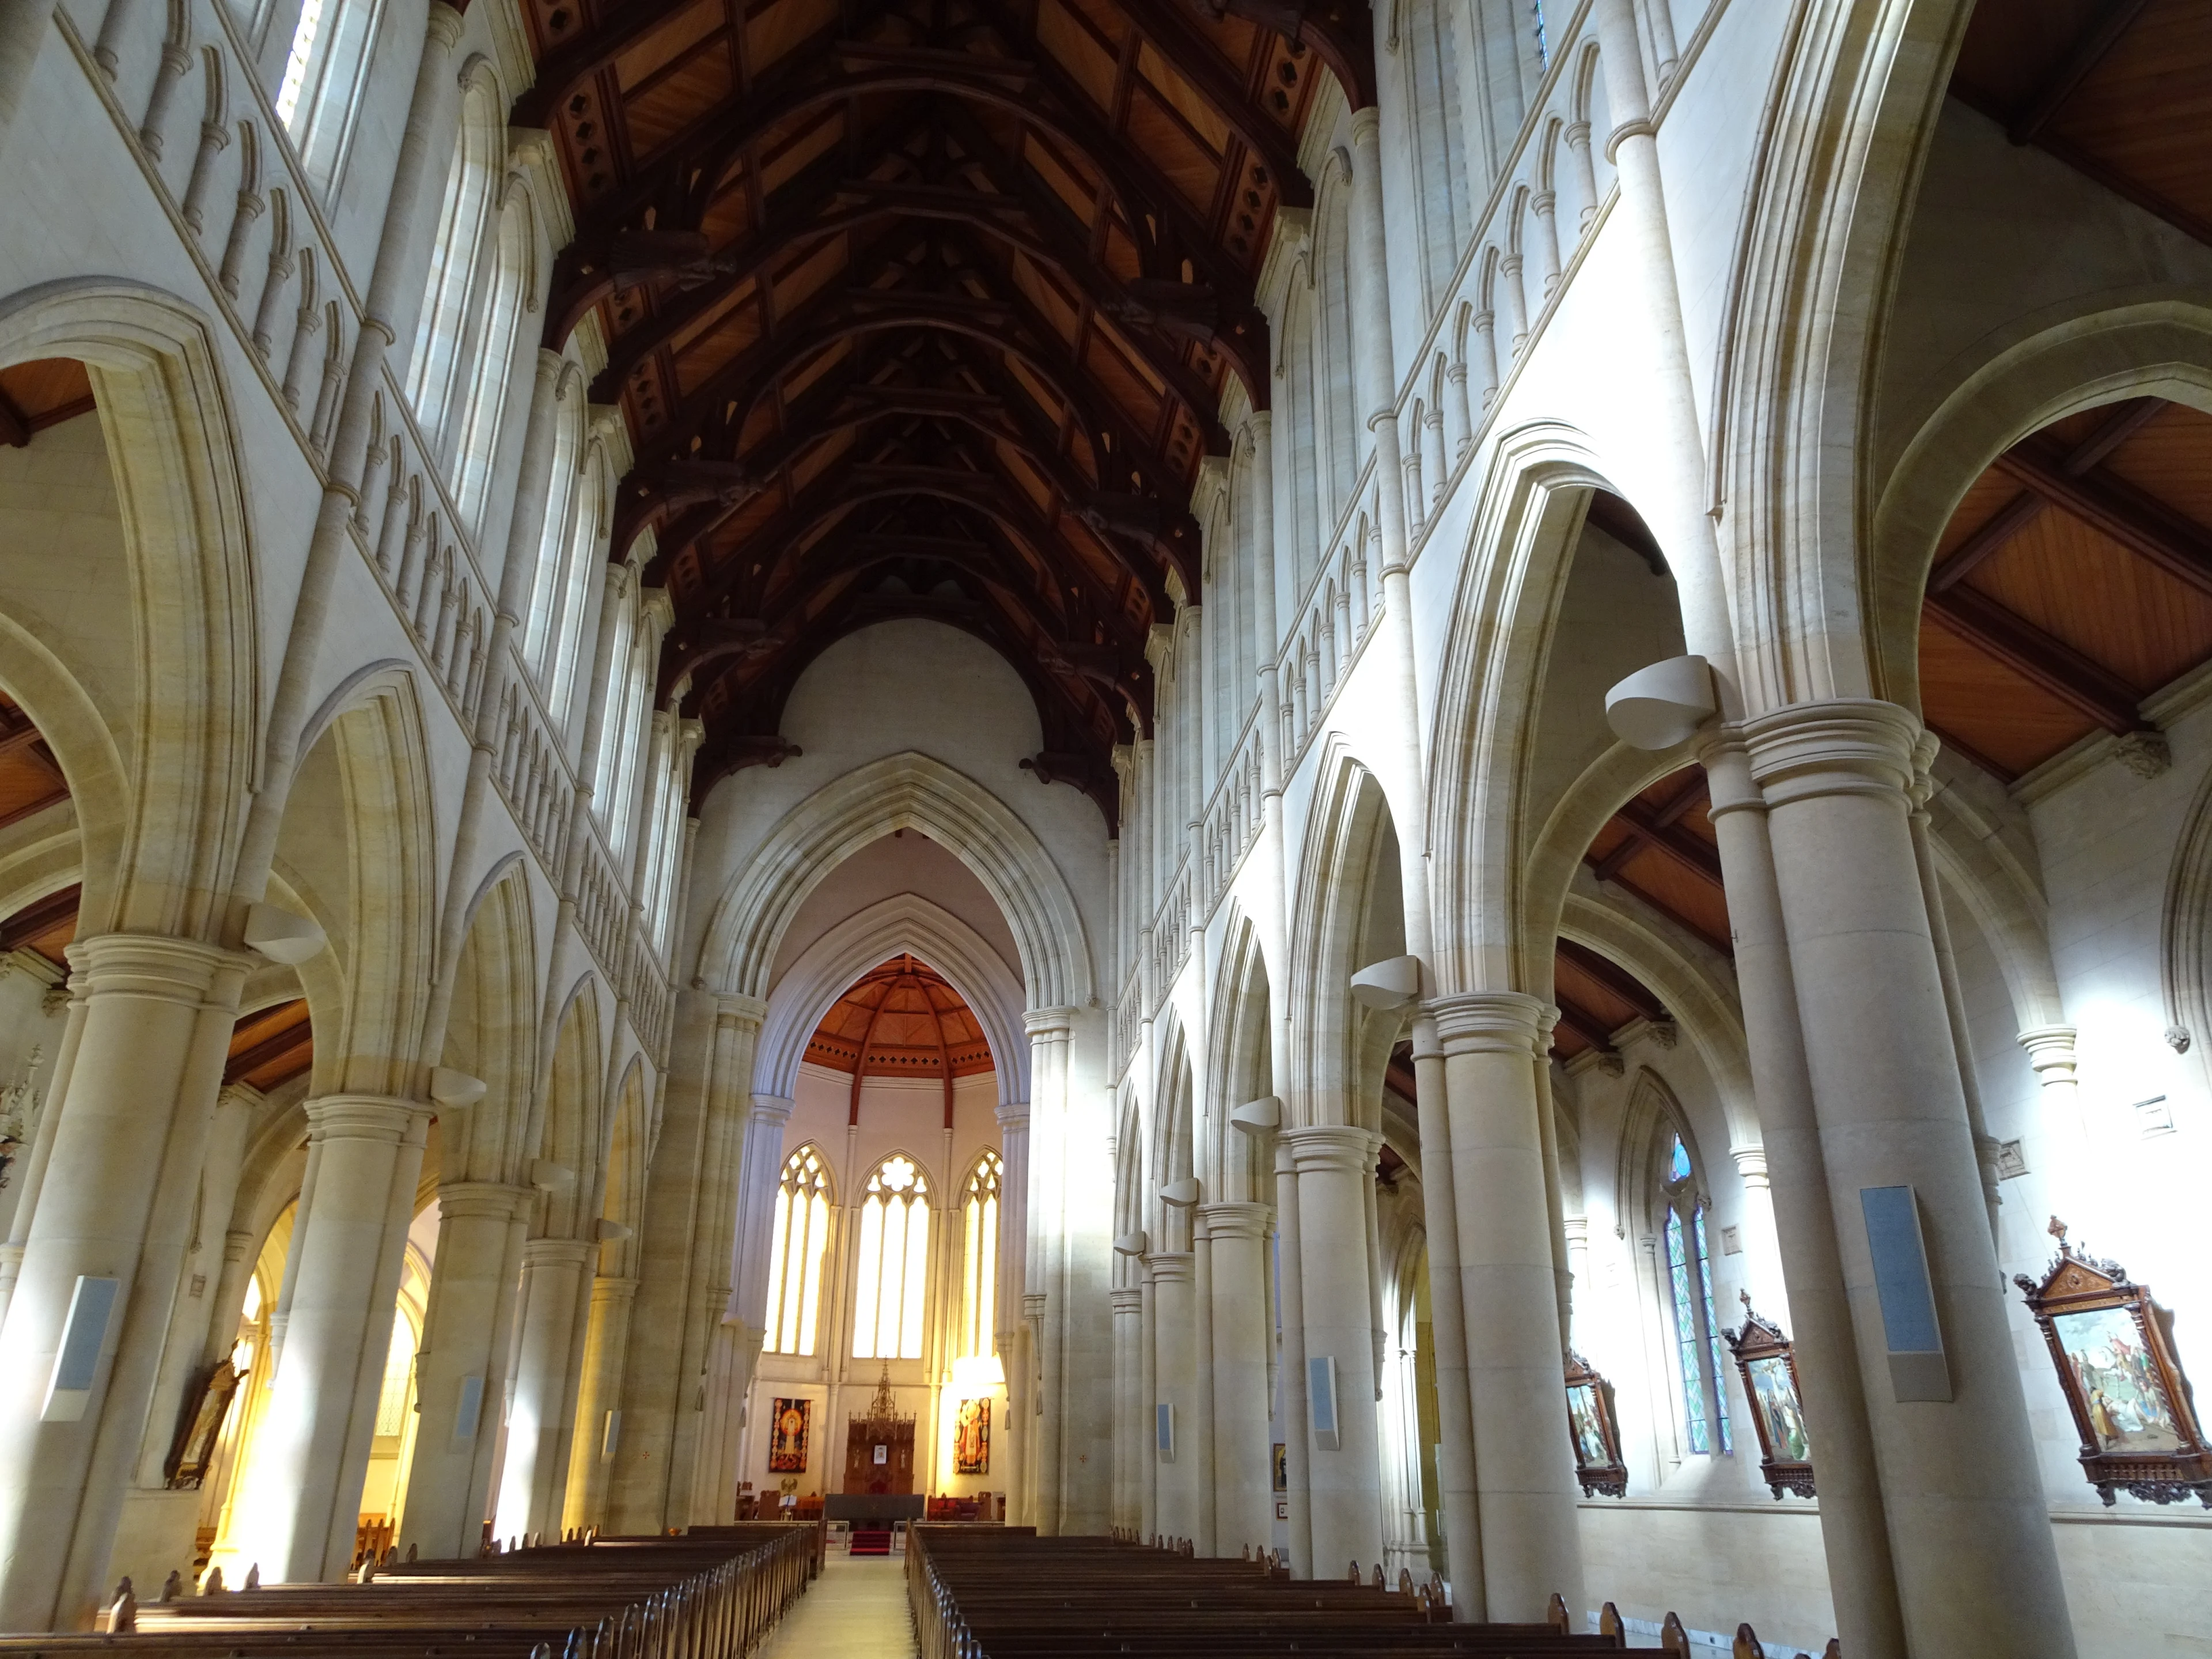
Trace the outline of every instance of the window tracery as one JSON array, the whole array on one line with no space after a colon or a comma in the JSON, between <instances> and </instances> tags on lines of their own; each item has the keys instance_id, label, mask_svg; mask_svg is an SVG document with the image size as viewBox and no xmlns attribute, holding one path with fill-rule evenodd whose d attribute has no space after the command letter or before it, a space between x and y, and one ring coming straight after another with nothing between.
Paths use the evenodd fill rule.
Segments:
<instances>
[{"instance_id":1,"label":"window tracery","mask_svg":"<svg viewBox=\"0 0 2212 1659\"><path fill-rule=\"evenodd\" d=\"M988 1357L994 1350L996 1271L1003 1165L998 1152L987 1150L975 1164L967 1182L963 1206L963 1280L957 1357Z\"/></svg>"},{"instance_id":2,"label":"window tracery","mask_svg":"<svg viewBox=\"0 0 2212 1659\"><path fill-rule=\"evenodd\" d=\"M773 1218L765 1347L769 1352L811 1356L815 1351L818 1328L823 1271L830 1224L830 1188L828 1168L815 1147L800 1146L786 1161L779 1185Z\"/></svg>"},{"instance_id":3,"label":"window tracery","mask_svg":"<svg viewBox=\"0 0 2212 1659\"><path fill-rule=\"evenodd\" d=\"M1705 1455L1716 1450L1732 1455L1733 1441L1724 1387L1720 1331L1715 1313L1705 1214L1708 1205L1697 1188L1694 1165L1681 1133L1672 1136L1662 1176L1666 1297L1682 1396L1687 1449Z\"/></svg>"}]
</instances>

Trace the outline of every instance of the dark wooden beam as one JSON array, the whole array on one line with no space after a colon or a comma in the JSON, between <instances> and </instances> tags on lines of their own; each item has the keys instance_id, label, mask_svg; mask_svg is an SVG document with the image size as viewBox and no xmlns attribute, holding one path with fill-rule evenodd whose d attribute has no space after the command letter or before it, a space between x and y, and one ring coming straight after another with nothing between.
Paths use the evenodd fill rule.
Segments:
<instances>
[{"instance_id":1,"label":"dark wooden beam","mask_svg":"<svg viewBox=\"0 0 2212 1659\"><path fill-rule=\"evenodd\" d=\"M2007 137L2016 147L2031 143L2079 86L2118 44L2143 10L2148 0L2104 0L2064 58L2051 70L2008 125Z\"/></svg>"},{"instance_id":2,"label":"dark wooden beam","mask_svg":"<svg viewBox=\"0 0 2212 1659\"><path fill-rule=\"evenodd\" d=\"M2088 179L2208 246L2212 246L2212 223L2141 183L2118 167L2079 146L2054 137L2046 128L2034 135L2032 144ZM2012 113L1984 92L1954 77L1949 88L1951 94L2002 129L2009 129Z\"/></svg>"},{"instance_id":3,"label":"dark wooden beam","mask_svg":"<svg viewBox=\"0 0 2212 1659\"><path fill-rule=\"evenodd\" d=\"M2109 474L2071 475L2049 447L2031 441L2001 455L1996 465L2051 504L2072 515L2200 592L2212 595L2212 534L2148 494Z\"/></svg>"},{"instance_id":4,"label":"dark wooden beam","mask_svg":"<svg viewBox=\"0 0 2212 1659\"><path fill-rule=\"evenodd\" d=\"M1577 970L1635 1009L1646 1019L1656 1023L1669 1018L1663 1004L1641 981L1608 958L1573 941L1562 939L1556 941L1557 954Z\"/></svg>"},{"instance_id":5,"label":"dark wooden beam","mask_svg":"<svg viewBox=\"0 0 2212 1659\"><path fill-rule=\"evenodd\" d=\"M1257 23L1313 50L1338 77L1350 107L1355 111L1371 106L1378 100L1373 47L1373 17L1368 3L1349 0L1192 0L1197 9L1212 16L1233 15Z\"/></svg>"},{"instance_id":6,"label":"dark wooden beam","mask_svg":"<svg viewBox=\"0 0 2212 1659\"><path fill-rule=\"evenodd\" d=\"M70 793L66 785L58 784L51 791L28 800L5 812L0 812L0 830L33 816L69 799Z\"/></svg>"},{"instance_id":7,"label":"dark wooden beam","mask_svg":"<svg viewBox=\"0 0 2212 1659\"><path fill-rule=\"evenodd\" d=\"M1972 588L1962 586L1926 595L1924 611L1948 629L2117 735L2143 727L2137 692L2110 670Z\"/></svg>"},{"instance_id":8,"label":"dark wooden beam","mask_svg":"<svg viewBox=\"0 0 2212 1659\"><path fill-rule=\"evenodd\" d=\"M2044 509L2045 499L2032 490L2015 496L1932 569L1928 586L1937 592L1953 586L2038 519ZM2148 397L2125 401L2064 457L2058 468L2067 477L2079 478L2098 466L2164 410L2164 399Z\"/></svg>"},{"instance_id":9,"label":"dark wooden beam","mask_svg":"<svg viewBox=\"0 0 2212 1659\"><path fill-rule=\"evenodd\" d=\"M1674 824L1658 823L1650 810L1632 800L1623 806L1612 821L1627 830L1627 839L1593 865L1600 881L1617 879L1621 868L1644 849L1662 852L1696 876L1718 887L1723 880L1717 851Z\"/></svg>"},{"instance_id":10,"label":"dark wooden beam","mask_svg":"<svg viewBox=\"0 0 2212 1659\"><path fill-rule=\"evenodd\" d=\"M1194 22L1170 0L1115 0L1124 15L1270 171L1283 206L1310 208L1313 201L1312 185L1297 162L1296 137L1277 123L1248 95L1234 67Z\"/></svg>"},{"instance_id":11,"label":"dark wooden beam","mask_svg":"<svg viewBox=\"0 0 2212 1659\"><path fill-rule=\"evenodd\" d=\"M303 1019L226 1060L223 1079L226 1085L235 1083L274 1064L295 1057L301 1062L286 1071L283 1078L271 1079L265 1086L273 1087L309 1068L313 1059L313 1030L311 1021Z\"/></svg>"},{"instance_id":12,"label":"dark wooden beam","mask_svg":"<svg viewBox=\"0 0 2212 1659\"><path fill-rule=\"evenodd\" d=\"M0 952L16 951L76 916L82 899L82 884L73 884L32 902L0 922Z\"/></svg>"},{"instance_id":13,"label":"dark wooden beam","mask_svg":"<svg viewBox=\"0 0 2212 1659\"><path fill-rule=\"evenodd\" d=\"M1660 915L1710 946L1723 956L1733 958L1733 941L1731 938L1717 935L1704 925L1679 910L1637 883L1632 878L1624 874L1612 878L1614 885L1632 896Z\"/></svg>"},{"instance_id":14,"label":"dark wooden beam","mask_svg":"<svg viewBox=\"0 0 2212 1659\"><path fill-rule=\"evenodd\" d=\"M1580 1009L1559 995L1555 986L1553 1000L1560 1014L1554 1030L1569 1032L1577 1037L1588 1047L1603 1054L1610 1055L1616 1052L1611 1040L1611 1034L1597 1017Z\"/></svg>"},{"instance_id":15,"label":"dark wooden beam","mask_svg":"<svg viewBox=\"0 0 2212 1659\"><path fill-rule=\"evenodd\" d=\"M21 409L8 395L3 389L0 389L0 442L18 448L28 447L33 430L28 419Z\"/></svg>"},{"instance_id":16,"label":"dark wooden beam","mask_svg":"<svg viewBox=\"0 0 2212 1659\"><path fill-rule=\"evenodd\" d=\"M514 101L509 124L526 127L546 127L570 96L616 60L694 3L696 0L623 0L623 3L605 9L607 20L599 27L553 50L538 63L534 84Z\"/></svg>"}]
</instances>

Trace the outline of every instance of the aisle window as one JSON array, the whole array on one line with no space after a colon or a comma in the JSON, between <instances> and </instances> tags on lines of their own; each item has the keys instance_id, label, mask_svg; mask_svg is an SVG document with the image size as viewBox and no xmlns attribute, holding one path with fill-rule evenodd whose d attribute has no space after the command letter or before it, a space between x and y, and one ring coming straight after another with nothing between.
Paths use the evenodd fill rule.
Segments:
<instances>
[{"instance_id":1,"label":"aisle window","mask_svg":"<svg viewBox=\"0 0 2212 1659\"><path fill-rule=\"evenodd\" d=\"M1732 1452L1732 1432L1728 1415L1719 1329L1715 1315L1705 1201L1698 1193L1693 1164L1680 1133L1672 1139L1663 1174L1667 1292L1683 1398L1687 1446L1693 1454L1711 1454L1717 1440L1721 1452Z\"/></svg>"},{"instance_id":2,"label":"aisle window","mask_svg":"<svg viewBox=\"0 0 2212 1659\"><path fill-rule=\"evenodd\" d=\"M999 1152L987 1150L974 1167L968 1182L963 1201L963 1263L958 1357L988 1357L994 1352L998 1241L1003 1166Z\"/></svg>"}]
</instances>

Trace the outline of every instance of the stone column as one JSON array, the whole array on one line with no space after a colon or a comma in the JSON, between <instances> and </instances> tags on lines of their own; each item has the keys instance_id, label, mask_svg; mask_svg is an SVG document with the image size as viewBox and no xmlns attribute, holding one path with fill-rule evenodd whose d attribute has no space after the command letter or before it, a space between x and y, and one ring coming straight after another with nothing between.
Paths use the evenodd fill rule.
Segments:
<instances>
[{"instance_id":1,"label":"stone column","mask_svg":"<svg viewBox=\"0 0 2212 1659\"><path fill-rule=\"evenodd\" d=\"M181 1406L198 1376L215 1356L205 1354L210 1325L222 1322L222 1280L225 1267L223 1234L216 1230L231 1218L241 1169L243 1143L253 1103L260 1099L258 1092L243 1085L222 1090L208 1136L198 1198L196 1221L178 1285L152 1404L142 1443L133 1485L142 1489L161 1490ZM233 1304L228 1322L234 1326L238 1309ZM222 1352L231 1346L226 1329Z\"/></svg>"},{"instance_id":2,"label":"stone column","mask_svg":"<svg viewBox=\"0 0 2212 1659\"><path fill-rule=\"evenodd\" d=\"M37 1206L39 1193L51 1156L61 1102L65 1098L70 1078L81 1043L88 1001L83 982L74 978L69 983L69 996L63 1036L27 1155L18 1161L20 1173L11 1177L21 1182L6 1244L0 1246L0 1329L3 1328Z\"/></svg>"},{"instance_id":3,"label":"stone column","mask_svg":"<svg viewBox=\"0 0 2212 1659\"><path fill-rule=\"evenodd\" d=\"M523 1248L520 1331L495 1522L495 1536L504 1537L558 1530L560 1498L565 1484L557 1451L574 1396L568 1370L574 1316L585 1265L593 1246L580 1239L532 1238Z\"/></svg>"},{"instance_id":4,"label":"stone column","mask_svg":"<svg viewBox=\"0 0 2212 1659\"><path fill-rule=\"evenodd\" d=\"M252 1520L245 1552L270 1582L307 1582L338 1577L350 1563L368 1464L427 1136L429 1109L417 1102L380 1097L336 1095L307 1103L310 1143L319 1150L319 1181L297 1218L288 1256L296 1266L286 1340L250 1466L252 1487L240 1512Z\"/></svg>"},{"instance_id":5,"label":"stone column","mask_svg":"<svg viewBox=\"0 0 2212 1659\"><path fill-rule=\"evenodd\" d=\"M1585 1607L1571 1452L1562 1429L1564 1365L1536 1072L1543 1006L1523 994L1496 991L1442 998L1431 1004L1444 1062L1468 1369L1486 1616L1516 1623L1540 1619L1555 1592L1574 1610Z\"/></svg>"},{"instance_id":6,"label":"stone column","mask_svg":"<svg viewBox=\"0 0 2212 1659\"><path fill-rule=\"evenodd\" d=\"M1189 1251L1150 1254L1145 1260L1152 1279L1152 1312L1156 1358L1154 1406L1166 1406L1172 1413L1173 1451L1158 1449L1157 1410L1153 1413L1158 1531L1176 1540L1194 1539L1197 1532L1199 1469L1197 1453L1197 1355L1194 1350L1194 1255Z\"/></svg>"},{"instance_id":7,"label":"stone column","mask_svg":"<svg viewBox=\"0 0 2212 1659\"><path fill-rule=\"evenodd\" d=\"M1000 1426L994 1459L997 1466L997 1486L1010 1498L1023 1489L1027 1459L1031 1392L1021 1363L1019 1317L1027 1259L1030 1106L1024 1101L1000 1103L994 1113L1000 1131L1002 1166L994 1314L994 1346L1006 1381L1006 1422Z\"/></svg>"},{"instance_id":8,"label":"stone column","mask_svg":"<svg viewBox=\"0 0 2212 1659\"><path fill-rule=\"evenodd\" d=\"M1137 1468L1139 1457L1150 1450L1144 1416L1145 1404L1138 1386L1142 1344L1143 1293L1134 1286L1124 1286L1110 1291L1115 1346L1115 1455L1114 1525L1132 1530L1141 1530L1143 1516L1137 1496Z\"/></svg>"},{"instance_id":9,"label":"stone column","mask_svg":"<svg viewBox=\"0 0 2212 1659\"><path fill-rule=\"evenodd\" d=\"M1465 1321L1444 1057L1433 1017L1424 1009L1413 1021L1412 1041L1419 1125L1424 1152L1422 1176L1438 1425L1437 1465L1448 1576L1455 1620L1480 1622L1486 1618L1468 1376L1469 1350Z\"/></svg>"},{"instance_id":10,"label":"stone column","mask_svg":"<svg viewBox=\"0 0 2212 1659\"><path fill-rule=\"evenodd\" d=\"M1161 1513L1162 1486L1157 1442L1157 1405L1159 1399L1158 1358L1158 1287L1147 1261L1140 1281L1137 1384L1139 1436L1134 1462L1140 1535L1149 1541L1165 1529Z\"/></svg>"},{"instance_id":11,"label":"stone column","mask_svg":"<svg viewBox=\"0 0 2212 1659\"><path fill-rule=\"evenodd\" d=\"M58 1117L0 1346L0 1627L21 1631L82 1628L101 1597L125 1493L143 1435L190 1228L206 1140L246 960L215 946L164 936L106 934L77 941L68 952L87 1000L81 1040L64 1095L46 1108ZM82 1279L88 1307L113 1285L105 1319L83 1326L102 1332L86 1375L65 1380L56 1369ZM67 1380L84 1387L49 1398L50 1385Z\"/></svg>"},{"instance_id":12,"label":"stone column","mask_svg":"<svg viewBox=\"0 0 2212 1659\"><path fill-rule=\"evenodd\" d=\"M575 1436L568 1472L567 1501L562 1520L562 1528L583 1528L602 1525L605 1516L608 1467L619 1454L622 1372L628 1341L629 1317L637 1287L636 1279L598 1275L592 1285L585 1361L580 1389Z\"/></svg>"},{"instance_id":13,"label":"stone column","mask_svg":"<svg viewBox=\"0 0 2212 1659\"><path fill-rule=\"evenodd\" d=\"M1746 723L1753 775L1764 795L1811 1085L1909 1650L1914 1653L1982 1650L2037 1659L2070 1659L2073 1635L2043 1492L1907 816L1917 721L1904 708L1875 701L1838 701L1783 708ZM1893 1365L1863 1194L1903 1187L1924 1240L1926 1273L1893 1272L1889 1292L1902 1326L1906 1302L1932 1296L1942 1359Z\"/></svg>"},{"instance_id":14,"label":"stone column","mask_svg":"<svg viewBox=\"0 0 2212 1659\"><path fill-rule=\"evenodd\" d=\"M480 1546L489 1492L492 1453L500 1425L515 1279L508 1237L518 1215L534 1195L529 1188L495 1182L467 1182L446 1184L439 1193L441 1223L423 1340L417 1359L417 1428L398 1540L403 1554L411 1546L429 1559L471 1557Z\"/></svg>"},{"instance_id":15,"label":"stone column","mask_svg":"<svg viewBox=\"0 0 2212 1659\"><path fill-rule=\"evenodd\" d=\"M1210 1360L1213 1342L1212 1242L1202 1215L1193 1217L1193 1327L1190 1338L1193 1358L1193 1388L1189 1398L1193 1422L1188 1442L1178 1433L1178 1460L1188 1457L1194 1465L1194 1508L1192 1539L1195 1555L1212 1559L1218 1553L1216 1529L1215 1449L1214 1436L1216 1378Z\"/></svg>"},{"instance_id":16,"label":"stone column","mask_svg":"<svg viewBox=\"0 0 2212 1659\"><path fill-rule=\"evenodd\" d=\"M1381 1475L1365 1188L1373 1179L1379 1139L1372 1131L1346 1125L1323 1125L1283 1130L1279 1141L1291 1151L1297 1174L1310 1503L1312 1573L1323 1578L1340 1577L1354 1560L1366 1574L1382 1559ZM1325 1363L1333 1370L1336 1444L1328 1445L1320 1432L1328 1401L1314 1399L1312 1373Z\"/></svg>"},{"instance_id":17,"label":"stone column","mask_svg":"<svg viewBox=\"0 0 2212 1659\"><path fill-rule=\"evenodd\" d=\"M1278 1133L1275 1146L1276 1209L1281 1406L1285 1439L1287 1530L1291 1571L1295 1578L1311 1578L1314 1571L1311 1486L1312 1439L1306 1394L1306 1336L1304 1322L1303 1259L1297 1162L1286 1135Z\"/></svg>"},{"instance_id":18,"label":"stone column","mask_svg":"<svg viewBox=\"0 0 2212 1659\"><path fill-rule=\"evenodd\" d=\"M1271 1547L1273 1526L1266 1285L1268 1206L1254 1201L1206 1204L1198 1212L1211 1237L1211 1351L1200 1358L1212 1376L1212 1474L1215 1495L1215 1553L1234 1559L1246 1547Z\"/></svg>"}]
</instances>

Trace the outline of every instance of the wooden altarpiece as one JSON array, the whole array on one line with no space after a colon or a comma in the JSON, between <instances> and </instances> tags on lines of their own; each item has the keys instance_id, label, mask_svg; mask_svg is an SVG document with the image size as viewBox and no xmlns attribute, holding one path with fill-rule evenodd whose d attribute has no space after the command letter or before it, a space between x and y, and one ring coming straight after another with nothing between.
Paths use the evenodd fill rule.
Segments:
<instances>
[{"instance_id":1,"label":"wooden altarpiece","mask_svg":"<svg viewBox=\"0 0 2212 1659\"><path fill-rule=\"evenodd\" d=\"M849 1494L911 1494L914 1490L914 1460L916 1418L899 1415L886 1364L866 1417L849 1417L843 1491Z\"/></svg>"},{"instance_id":2,"label":"wooden altarpiece","mask_svg":"<svg viewBox=\"0 0 2212 1659\"><path fill-rule=\"evenodd\" d=\"M2184 1501L2192 1495L2212 1509L2212 1454L2196 1416L2191 1387L2172 1346L2166 1315L2145 1286L2130 1281L2121 1266L2077 1249L2068 1242L2065 1224L2053 1216L2048 1230L2058 1242L2058 1254L2039 1284L2023 1274L2014 1278L2042 1331L2081 1437L2081 1467L2108 1507L2119 1490L2159 1504Z\"/></svg>"},{"instance_id":3,"label":"wooden altarpiece","mask_svg":"<svg viewBox=\"0 0 2212 1659\"><path fill-rule=\"evenodd\" d=\"M1611 1384L1578 1354L1570 1352L1565 1376L1571 1442L1576 1455L1578 1480L1586 1498L1601 1494L1625 1498L1627 1479Z\"/></svg>"},{"instance_id":4,"label":"wooden altarpiece","mask_svg":"<svg viewBox=\"0 0 2212 1659\"><path fill-rule=\"evenodd\" d=\"M1761 1453L1761 1474L1778 1502L1786 1492L1810 1499L1816 1495L1808 1437L1803 1417L1793 1345L1776 1324L1754 1312L1747 1291L1741 1293L1746 1320L1740 1330L1723 1332L1737 1365Z\"/></svg>"}]
</instances>

